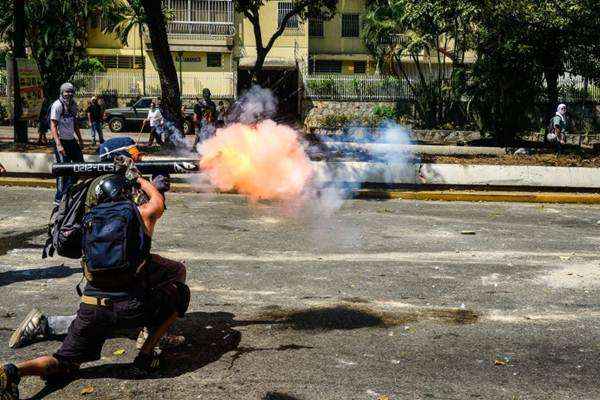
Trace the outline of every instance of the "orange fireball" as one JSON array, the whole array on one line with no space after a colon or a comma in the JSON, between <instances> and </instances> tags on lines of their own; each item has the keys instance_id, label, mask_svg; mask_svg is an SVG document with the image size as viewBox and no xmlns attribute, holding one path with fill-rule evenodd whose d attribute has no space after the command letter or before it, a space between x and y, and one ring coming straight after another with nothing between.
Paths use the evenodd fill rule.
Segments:
<instances>
[{"instance_id":1,"label":"orange fireball","mask_svg":"<svg viewBox=\"0 0 600 400\"><path fill-rule=\"evenodd\" d=\"M298 133L290 127L278 124L271 120L266 120L252 126L237 123L218 130L215 136L202 143L199 150L202 155L200 167L208 176L212 184L221 191L235 190L250 197L254 201L261 199L278 200L293 200L299 198L314 174L313 168L298 138Z\"/></svg>"}]
</instances>

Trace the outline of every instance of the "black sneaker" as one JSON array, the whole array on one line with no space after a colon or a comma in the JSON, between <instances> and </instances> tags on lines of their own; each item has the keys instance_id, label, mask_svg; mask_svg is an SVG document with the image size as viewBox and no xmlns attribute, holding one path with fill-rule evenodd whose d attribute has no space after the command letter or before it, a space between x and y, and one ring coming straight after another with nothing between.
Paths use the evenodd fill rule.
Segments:
<instances>
[{"instance_id":1,"label":"black sneaker","mask_svg":"<svg viewBox=\"0 0 600 400\"><path fill-rule=\"evenodd\" d=\"M17 367L13 364L6 364L0 368L0 400L19 400L19 394L18 385L20 380L20 376Z\"/></svg>"}]
</instances>

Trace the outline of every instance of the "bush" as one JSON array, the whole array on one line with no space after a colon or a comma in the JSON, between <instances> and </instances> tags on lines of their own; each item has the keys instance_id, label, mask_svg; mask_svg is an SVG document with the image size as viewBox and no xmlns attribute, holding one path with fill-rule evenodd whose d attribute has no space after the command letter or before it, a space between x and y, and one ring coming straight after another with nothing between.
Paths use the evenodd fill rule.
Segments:
<instances>
[{"instance_id":1,"label":"bush","mask_svg":"<svg viewBox=\"0 0 600 400\"><path fill-rule=\"evenodd\" d=\"M378 105L374 107L372 112L374 116L383 120L389 119L390 120L395 120L396 118L396 112L394 108L390 106L384 105Z\"/></svg>"}]
</instances>

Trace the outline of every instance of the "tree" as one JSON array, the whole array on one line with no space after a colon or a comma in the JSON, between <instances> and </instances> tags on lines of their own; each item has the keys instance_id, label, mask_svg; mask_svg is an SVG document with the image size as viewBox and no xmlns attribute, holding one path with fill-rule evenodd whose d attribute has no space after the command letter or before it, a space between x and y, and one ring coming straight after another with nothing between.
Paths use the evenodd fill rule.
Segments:
<instances>
[{"instance_id":1,"label":"tree","mask_svg":"<svg viewBox=\"0 0 600 400\"><path fill-rule=\"evenodd\" d=\"M417 116L423 125L428 128L438 127L460 116L461 95L465 87L465 60L470 44L473 23L476 9L469 1L453 0L446 1L438 0L423 1L419 0L382 0L371 4L366 15L362 37L367 47L385 73L396 76L407 84L415 102Z\"/></svg>"},{"instance_id":2,"label":"tree","mask_svg":"<svg viewBox=\"0 0 600 400\"><path fill-rule=\"evenodd\" d=\"M140 47L140 56L142 64L142 69L143 95L146 96L146 86L145 63L143 44L143 34L144 28L147 22L147 18L143 7L140 0L117 0L110 9L104 11L109 15L105 24L103 24L103 33L115 33L122 44L128 46L128 37L132 30L137 27L138 31Z\"/></svg>"},{"instance_id":3,"label":"tree","mask_svg":"<svg viewBox=\"0 0 600 400\"><path fill-rule=\"evenodd\" d=\"M542 90L542 70L535 61L536 48L524 43L523 36L527 29L527 22L513 7L515 2L507 1L484 0L480 9L475 34L477 39L473 44L477 57L473 65L468 93L469 99L469 108L473 113L482 132L493 135L500 145L508 145L512 143L519 132L531 126L530 118L534 115Z\"/></svg>"},{"instance_id":4,"label":"tree","mask_svg":"<svg viewBox=\"0 0 600 400\"><path fill-rule=\"evenodd\" d=\"M162 107L167 113L166 118L172 119L179 129L183 131L183 116L181 112L181 103L180 90L175 66L168 42L168 38L166 29L167 21L163 7L163 2L154 0L140 0L142 6L145 12L147 25L151 42L152 51L154 56L161 86L161 93Z\"/></svg>"},{"instance_id":5,"label":"tree","mask_svg":"<svg viewBox=\"0 0 600 400\"><path fill-rule=\"evenodd\" d=\"M262 70L267 56L278 38L283 34L289 21L293 18L297 18L304 21L310 18L318 18L322 20L331 20L335 14L338 0L296 0L292 2L292 8L280 19L278 27L265 44L261 28L260 11L266 0L234 0L234 6L237 12L241 12L248 21L252 24L256 46L257 58L251 73L251 78L261 83L263 80Z\"/></svg>"}]
</instances>

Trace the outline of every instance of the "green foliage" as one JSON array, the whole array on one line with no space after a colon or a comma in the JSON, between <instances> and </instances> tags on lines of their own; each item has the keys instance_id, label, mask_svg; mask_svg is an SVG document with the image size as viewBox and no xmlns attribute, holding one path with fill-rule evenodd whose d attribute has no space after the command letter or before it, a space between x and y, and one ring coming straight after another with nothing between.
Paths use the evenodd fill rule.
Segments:
<instances>
[{"instance_id":1,"label":"green foliage","mask_svg":"<svg viewBox=\"0 0 600 400\"><path fill-rule=\"evenodd\" d=\"M65 82L71 80L78 71L79 61L86 58L87 30L88 20L92 12L104 9L107 4L112 4L115 0L30 0L25 3L25 33L27 46L31 48L33 57L36 61L44 83L44 89L47 99L57 98L60 85ZM0 0L0 7L3 11L0 15L0 31L1 39L11 43L13 35L13 0Z\"/></svg>"},{"instance_id":2,"label":"green foliage","mask_svg":"<svg viewBox=\"0 0 600 400\"><path fill-rule=\"evenodd\" d=\"M382 120L387 120L385 119L394 120L396 117L396 112L394 108L390 106L384 105L376 105L373 109L372 114L376 117Z\"/></svg>"},{"instance_id":3,"label":"green foliage","mask_svg":"<svg viewBox=\"0 0 600 400\"><path fill-rule=\"evenodd\" d=\"M415 99L415 108L418 117L424 127L429 128L440 126L456 118L461 112L461 98L465 89L464 74L460 73L464 68L466 53L469 48L470 32L477 10L473 2L457 0L444 1L438 0L423 1L419 0L390 0L372 3L366 15L362 37L365 44L384 72L404 81Z\"/></svg>"}]
</instances>

